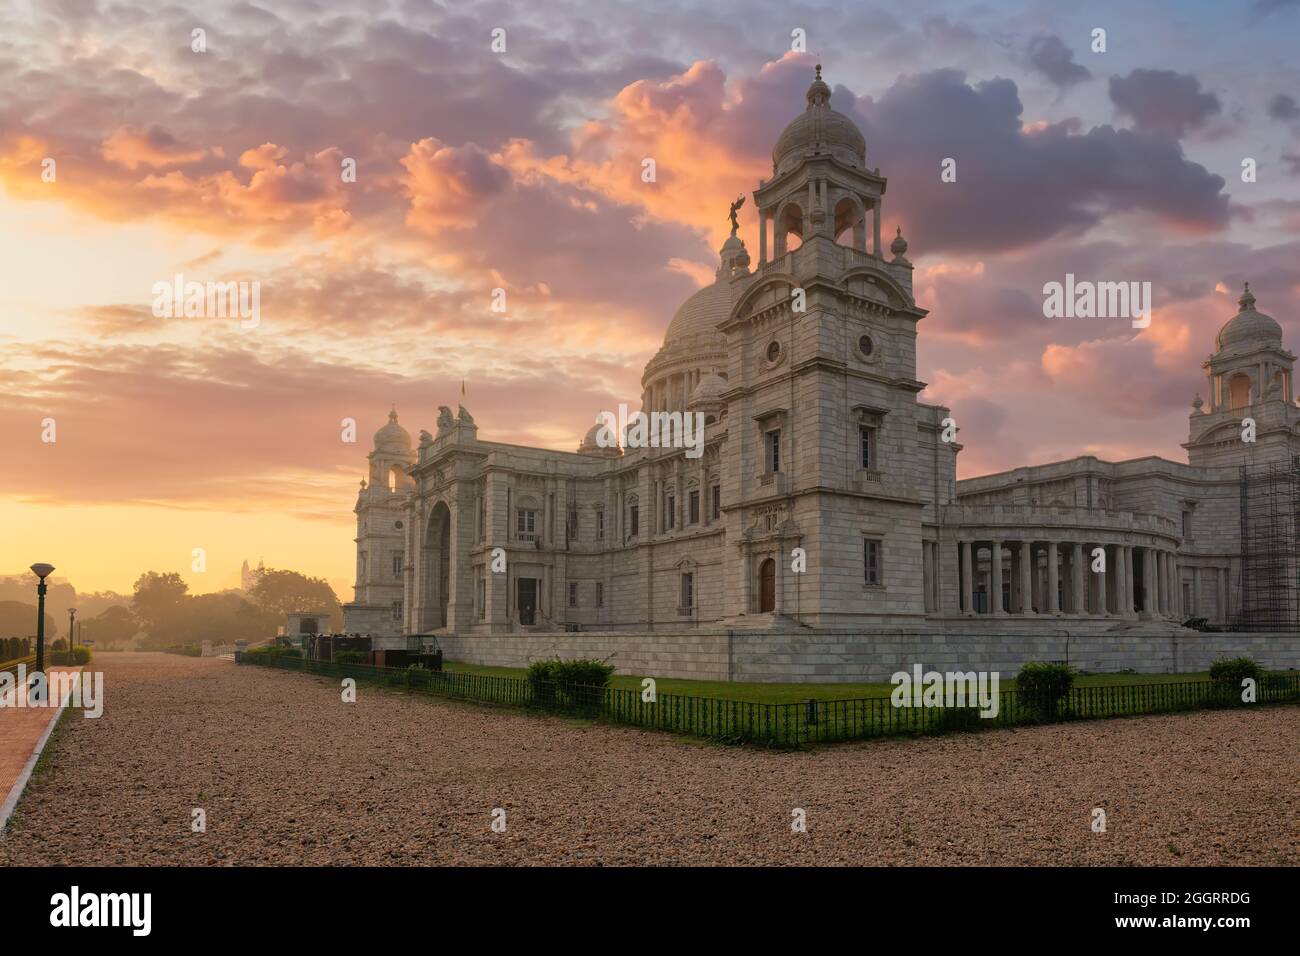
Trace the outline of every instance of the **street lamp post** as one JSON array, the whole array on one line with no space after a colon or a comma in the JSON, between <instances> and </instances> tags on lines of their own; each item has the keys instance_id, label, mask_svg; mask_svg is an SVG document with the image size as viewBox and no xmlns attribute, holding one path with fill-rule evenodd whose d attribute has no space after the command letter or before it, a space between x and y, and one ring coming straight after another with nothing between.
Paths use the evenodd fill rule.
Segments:
<instances>
[{"instance_id":1,"label":"street lamp post","mask_svg":"<svg viewBox=\"0 0 1300 956\"><path fill-rule=\"evenodd\" d=\"M69 615L68 657L67 663L70 667L73 663L72 649L74 645L75 635L75 622L76 608L69 608Z\"/></svg>"},{"instance_id":2,"label":"street lamp post","mask_svg":"<svg viewBox=\"0 0 1300 956\"><path fill-rule=\"evenodd\" d=\"M38 609L36 659L36 672L44 672L44 615L45 597L47 590L45 579L54 570L54 566L46 563L36 563L29 568L39 578L38 591Z\"/></svg>"}]
</instances>

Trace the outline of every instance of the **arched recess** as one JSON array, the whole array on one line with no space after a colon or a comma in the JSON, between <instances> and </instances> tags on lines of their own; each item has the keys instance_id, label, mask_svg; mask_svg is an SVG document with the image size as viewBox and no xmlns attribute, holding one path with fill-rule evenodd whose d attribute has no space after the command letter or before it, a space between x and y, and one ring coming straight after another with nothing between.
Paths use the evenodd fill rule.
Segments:
<instances>
[{"instance_id":1,"label":"arched recess","mask_svg":"<svg viewBox=\"0 0 1300 956\"><path fill-rule=\"evenodd\" d=\"M424 596L421 630L426 631L447 626L450 569L452 558L450 543L451 514L445 502L438 501L431 511L423 540Z\"/></svg>"},{"instance_id":2,"label":"arched recess","mask_svg":"<svg viewBox=\"0 0 1300 956\"><path fill-rule=\"evenodd\" d=\"M776 220L774 241L776 257L780 257L787 252L800 248L805 234L803 209L796 203L791 202L782 207L781 211ZM795 240L791 244L791 237Z\"/></svg>"},{"instance_id":3,"label":"arched recess","mask_svg":"<svg viewBox=\"0 0 1300 956\"><path fill-rule=\"evenodd\" d=\"M760 613L773 613L775 608L775 559L767 558L760 563L759 570L759 605L758 609Z\"/></svg>"},{"instance_id":4,"label":"arched recess","mask_svg":"<svg viewBox=\"0 0 1300 956\"><path fill-rule=\"evenodd\" d=\"M853 196L844 196L837 203L834 209L834 227L835 243L866 251L866 235L865 212L860 202Z\"/></svg>"},{"instance_id":5,"label":"arched recess","mask_svg":"<svg viewBox=\"0 0 1300 956\"><path fill-rule=\"evenodd\" d=\"M1251 385L1250 377L1244 373L1236 373L1229 379L1229 405L1232 410L1250 405Z\"/></svg>"}]
</instances>

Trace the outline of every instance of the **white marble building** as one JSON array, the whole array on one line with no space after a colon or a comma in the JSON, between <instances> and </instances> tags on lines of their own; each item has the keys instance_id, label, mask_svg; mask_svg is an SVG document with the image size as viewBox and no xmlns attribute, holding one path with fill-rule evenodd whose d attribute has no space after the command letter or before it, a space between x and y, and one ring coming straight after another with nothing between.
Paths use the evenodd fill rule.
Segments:
<instances>
[{"instance_id":1,"label":"white marble building","mask_svg":"<svg viewBox=\"0 0 1300 956\"><path fill-rule=\"evenodd\" d=\"M955 482L958 442L944 439L949 409L917 401L916 335L925 313L912 299L912 266L900 231L882 248L884 175L868 165L865 141L852 121L834 110L819 68L804 111L788 125L773 149L773 174L751 194L762 226L756 264L735 233L722 245L716 279L681 305L642 377L642 408L649 412L700 412L707 422L703 456L691 459L682 448L601 448L595 426L572 454L483 440L470 414L441 409L435 432L414 443L393 412L377 434L357 503L357 594L345 608L345 630L379 635L521 633L562 630L658 632L747 629L819 632L933 628L949 633L1043 627L1049 618L1087 629L1133 624L1165 628L1190 615L1231 623L1239 556L1238 467L1300 454L1300 411L1292 398L1292 355L1283 348L1278 324L1258 311L1248 290L1205 364L1209 403L1196 402L1190 420L1187 464L1152 457L1111 463L1088 456ZM1257 421L1258 441L1241 442L1241 419ZM1105 572L1091 568L1096 547L1106 552ZM804 549L806 570L793 571L794 549ZM505 554L504 571L491 570L497 548Z\"/></svg>"}]
</instances>

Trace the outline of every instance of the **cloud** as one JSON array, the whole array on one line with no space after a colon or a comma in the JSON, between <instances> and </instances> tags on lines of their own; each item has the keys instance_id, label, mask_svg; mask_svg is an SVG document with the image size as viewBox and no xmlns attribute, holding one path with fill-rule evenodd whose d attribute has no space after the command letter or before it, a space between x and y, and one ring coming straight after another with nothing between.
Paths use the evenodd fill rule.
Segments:
<instances>
[{"instance_id":1,"label":"cloud","mask_svg":"<svg viewBox=\"0 0 1300 956\"><path fill-rule=\"evenodd\" d=\"M1269 100L1267 108L1268 115L1275 120L1290 121L1300 118L1300 107L1294 97L1279 92Z\"/></svg>"},{"instance_id":2,"label":"cloud","mask_svg":"<svg viewBox=\"0 0 1300 956\"><path fill-rule=\"evenodd\" d=\"M1109 83L1109 96L1118 114L1131 117L1137 129L1167 134L1180 139L1188 132L1202 127L1211 117L1221 113L1221 104L1214 94L1202 91L1199 78L1169 70L1135 69L1126 76L1112 76Z\"/></svg>"},{"instance_id":3,"label":"cloud","mask_svg":"<svg viewBox=\"0 0 1300 956\"><path fill-rule=\"evenodd\" d=\"M831 104L858 117L866 133L869 166L878 164L891 181L883 209L887 225L901 223L915 253L924 255L950 251L993 253L1065 236L1078 236L1116 213L1145 213L1156 222L1180 231L1207 232L1225 228L1230 210L1222 178L1186 158L1178 142L1165 137L1098 125L1082 133L1079 122L1063 121L1026 129L1021 122L1022 105L1014 82L1003 79L971 84L960 71L939 70L901 78L876 101L836 90ZM957 182L940 183L940 166L945 157L957 160Z\"/></svg>"},{"instance_id":4,"label":"cloud","mask_svg":"<svg viewBox=\"0 0 1300 956\"><path fill-rule=\"evenodd\" d=\"M1027 52L1028 61L1032 68L1045 77L1056 86L1065 88L1090 79L1092 75L1087 68L1074 62L1072 51L1057 36L1040 34L1030 39Z\"/></svg>"}]
</instances>

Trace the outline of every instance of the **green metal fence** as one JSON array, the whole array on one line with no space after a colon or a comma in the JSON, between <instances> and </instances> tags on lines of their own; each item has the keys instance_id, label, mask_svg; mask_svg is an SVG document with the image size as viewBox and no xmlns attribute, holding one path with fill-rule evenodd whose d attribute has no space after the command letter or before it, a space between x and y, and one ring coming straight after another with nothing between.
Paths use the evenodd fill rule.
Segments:
<instances>
[{"instance_id":1,"label":"green metal fence","mask_svg":"<svg viewBox=\"0 0 1300 956\"><path fill-rule=\"evenodd\" d=\"M1061 699L1045 699L1014 690L1000 691L996 717L981 717L976 707L894 707L890 696L791 703L762 703L660 693L654 702L644 701L640 690L536 682L517 678L327 662L274 655L244 656L243 662L400 688L445 697L588 716L625 724L731 742L746 742L779 747L797 747L803 744L906 735L921 735L1033 724L1291 702L1300 702L1300 674L1266 675L1257 683L1257 703L1243 704L1239 687L1210 681L1178 682L1073 688Z\"/></svg>"}]
</instances>

